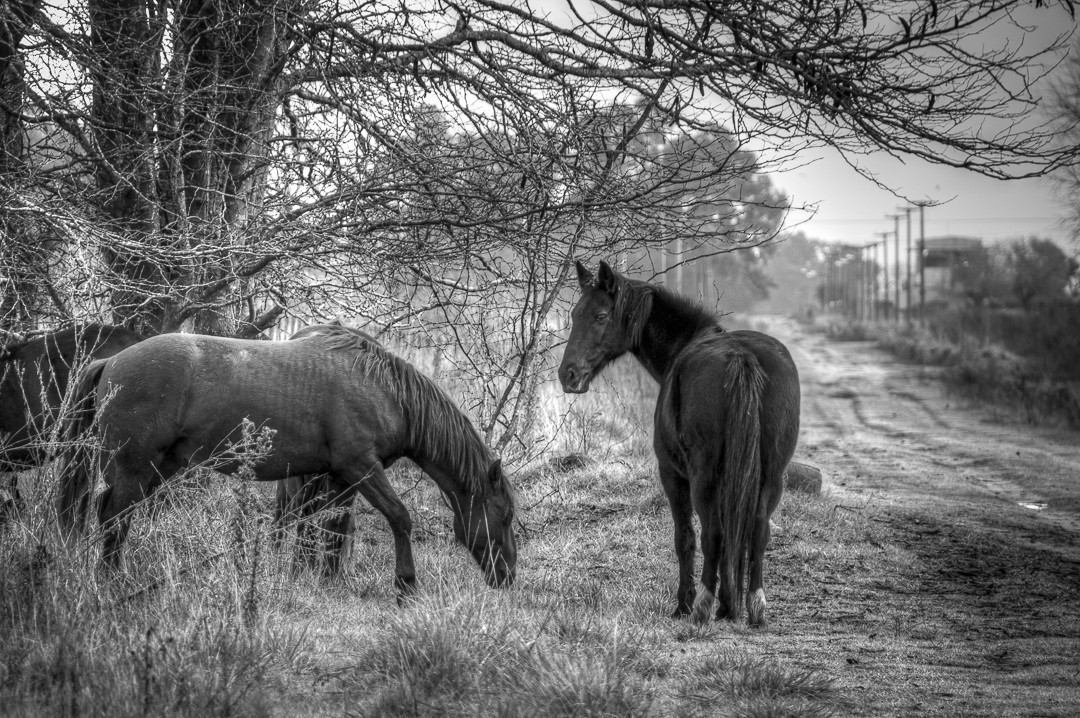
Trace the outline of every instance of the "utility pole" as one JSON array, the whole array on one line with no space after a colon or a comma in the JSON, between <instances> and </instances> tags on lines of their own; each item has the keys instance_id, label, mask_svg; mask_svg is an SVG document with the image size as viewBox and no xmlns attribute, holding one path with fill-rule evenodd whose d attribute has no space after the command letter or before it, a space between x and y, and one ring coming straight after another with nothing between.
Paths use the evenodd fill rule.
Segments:
<instances>
[{"instance_id":1,"label":"utility pole","mask_svg":"<svg viewBox=\"0 0 1080 718\"><path fill-rule=\"evenodd\" d=\"M873 322L876 318L876 312L875 308L876 300L876 278L875 274L876 270L875 264L876 254L875 244L871 241L867 246L869 257L866 274L868 305L867 303L868 315L868 320Z\"/></svg>"},{"instance_id":2,"label":"utility pole","mask_svg":"<svg viewBox=\"0 0 1080 718\"><path fill-rule=\"evenodd\" d=\"M925 314L925 236L924 210L929 202L922 201L914 203L919 207L919 241L918 246L919 262L918 266L919 276L919 311L920 327L925 327L926 323Z\"/></svg>"},{"instance_id":3,"label":"utility pole","mask_svg":"<svg viewBox=\"0 0 1080 718\"><path fill-rule=\"evenodd\" d=\"M865 275L864 246L859 246L857 250L857 267L856 271L857 293L856 315L858 321L862 322L866 321L865 282Z\"/></svg>"},{"instance_id":4,"label":"utility pole","mask_svg":"<svg viewBox=\"0 0 1080 718\"><path fill-rule=\"evenodd\" d=\"M907 289L906 298L906 322L909 327L912 322L911 309L912 311L912 280L911 267L912 237L911 214L913 208L911 206L903 208L906 217L907 231L906 258L906 285Z\"/></svg>"},{"instance_id":5,"label":"utility pole","mask_svg":"<svg viewBox=\"0 0 1080 718\"><path fill-rule=\"evenodd\" d=\"M894 319L898 324L900 320L901 306L900 294L901 290L900 281L900 243L899 226L900 214L893 214L886 217L894 220L894 236L895 240L894 285L895 306Z\"/></svg>"},{"instance_id":6,"label":"utility pole","mask_svg":"<svg viewBox=\"0 0 1080 718\"><path fill-rule=\"evenodd\" d=\"M890 233L888 231L875 233L881 237L882 255L882 318L886 320L890 319L890 314L888 306L890 294L889 289L888 237Z\"/></svg>"},{"instance_id":7,"label":"utility pole","mask_svg":"<svg viewBox=\"0 0 1080 718\"><path fill-rule=\"evenodd\" d=\"M872 243L868 243L864 248L864 256L863 277L865 285L865 317L866 321L871 321L873 317L873 294L872 253L873 247Z\"/></svg>"},{"instance_id":8,"label":"utility pole","mask_svg":"<svg viewBox=\"0 0 1080 718\"><path fill-rule=\"evenodd\" d=\"M870 242L870 263L868 280L870 289L870 320L876 322L878 318L877 289L877 242Z\"/></svg>"},{"instance_id":9,"label":"utility pole","mask_svg":"<svg viewBox=\"0 0 1080 718\"><path fill-rule=\"evenodd\" d=\"M846 300L848 308L849 315L852 319L857 320L858 312L856 267L852 259L851 253L852 247L848 246L845 252L845 270L846 274L845 287Z\"/></svg>"},{"instance_id":10,"label":"utility pole","mask_svg":"<svg viewBox=\"0 0 1080 718\"><path fill-rule=\"evenodd\" d=\"M675 283L676 291L680 293L684 293L683 284L684 261L683 254L683 242L681 234L676 240L676 263Z\"/></svg>"}]
</instances>

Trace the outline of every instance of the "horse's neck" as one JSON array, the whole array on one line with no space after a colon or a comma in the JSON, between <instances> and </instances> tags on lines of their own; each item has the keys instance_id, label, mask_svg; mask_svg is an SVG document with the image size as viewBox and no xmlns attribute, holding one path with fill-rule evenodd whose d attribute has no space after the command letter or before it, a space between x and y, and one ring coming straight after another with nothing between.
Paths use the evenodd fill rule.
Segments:
<instances>
[{"instance_id":1,"label":"horse's neck","mask_svg":"<svg viewBox=\"0 0 1080 718\"><path fill-rule=\"evenodd\" d=\"M463 469L454 462L449 460L445 457L431 458L420 452L414 452L410 457L435 483L444 494L450 497L458 497L470 494L467 476Z\"/></svg>"},{"instance_id":2,"label":"horse's neck","mask_svg":"<svg viewBox=\"0 0 1080 718\"><path fill-rule=\"evenodd\" d=\"M474 477L491 462L484 456L476 454L476 448L469 445L469 437L460 437L454 446L438 446L436 442L429 440L414 441L406 453L424 472L430 476L444 493L450 495L470 494L478 484Z\"/></svg>"},{"instance_id":3,"label":"horse's neck","mask_svg":"<svg viewBox=\"0 0 1080 718\"><path fill-rule=\"evenodd\" d=\"M644 326L639 343L631 351L653 378L659 382L671 367L677 357L693 339L703 331L722 330L714 318L706 313L673 301L662 293L656 293L654 297L650 314Z\"/></svg>"}]
</instances>

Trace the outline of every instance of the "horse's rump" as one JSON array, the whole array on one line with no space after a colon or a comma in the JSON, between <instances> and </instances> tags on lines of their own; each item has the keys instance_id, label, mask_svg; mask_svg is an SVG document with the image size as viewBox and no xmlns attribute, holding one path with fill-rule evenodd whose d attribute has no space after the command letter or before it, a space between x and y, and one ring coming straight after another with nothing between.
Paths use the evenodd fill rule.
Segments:
<instances>
[{"instance_id":1,"label":"horse's rump","mask_svg":"<svg viewBox=\"0 0 1080 718\"><path fill-rule=\"evenodd\" d=\"M84 443L89 440L88 433L95 419L97 387L102 373L109 359L94 360L80 372L71 390L71 402L72 410L64 429L65 447L59 458L57 473L59 477L59 489L57 497L57 510L59 523L62 530L83 529L85 525L97 456L97 449Z\"/></svg>"},{"instance_id":2,"label":"horse's rump","mask_svg":"<svg viewBox=\"0 0 1080 718\"><path fill-rule=\"evenodd\" d=\"M4 445L0 457L0 469L18 470L39 464L47 454L41 445L60 414L72 373L82 362L112 355L143 340L143 336L120 327L92 324L84 326L73 326L20 342L5 345L0 351L0 434L4 434Z\"/></svg>"}]
</instances>

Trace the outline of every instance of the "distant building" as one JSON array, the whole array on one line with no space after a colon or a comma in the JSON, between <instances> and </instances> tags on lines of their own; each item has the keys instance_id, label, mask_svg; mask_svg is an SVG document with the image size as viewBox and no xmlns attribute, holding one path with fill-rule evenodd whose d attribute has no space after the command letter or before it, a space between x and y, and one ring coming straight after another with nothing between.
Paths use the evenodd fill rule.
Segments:
<instances>
[{"instance_id":1,"label":"distant building","mask_svg":"<svg viewBox=\"0 0 1080 718\"><path fill-rule=\"evenodd\" d=\"M982 240L976 237L951 235L925 239L923 259L926 303L947 302L956 296L957 282L956 267L960 266L970 257L982 248Z\"/></svg>"}]
</instances>

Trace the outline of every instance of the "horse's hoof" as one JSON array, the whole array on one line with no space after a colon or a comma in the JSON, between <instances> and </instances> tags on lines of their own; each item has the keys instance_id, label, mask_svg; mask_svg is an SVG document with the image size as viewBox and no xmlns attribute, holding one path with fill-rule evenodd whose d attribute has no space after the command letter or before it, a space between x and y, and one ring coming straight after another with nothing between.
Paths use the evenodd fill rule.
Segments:
<instances>
[{"instance_id":1,"label":"horse's hoof","mask_svg":"<svg viewBox=\"0 0 1080 718\"><path fill-rule=\"evenodd\" d=\"M395 580L395 586L397 590L397 602L399 607L404 607L410 604L416 596L417 592L416 578L407 578L397 577Z\"/></svg>"},{"instance_id":2,"label":"horse's hoof","mask_svg":"<svg viewBox=\"0 0 1080 718\"><path fill-rule=\"evenodd\" d=\"M748 615L748 622L751 627L762 628L767 627L766 612L767 603L763 589L759 588L751 593L748 597L747 603Z\"/></svg>"},{"instance_id":3,"label":"horse's hoof","mask_svg":"<svg viewBox=\"0 0 1080 718\"><path fill-rule=\"evenodd\" d=\"M696 597L691 615L691 619L696 623L701 624L708 622L711 616L713 606L715 598L712 592L703 588Z\"/></svg>"}]
</instances>

